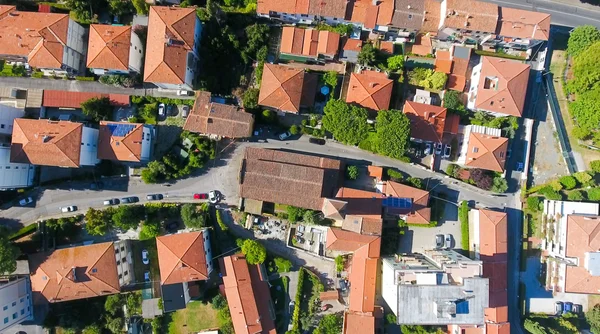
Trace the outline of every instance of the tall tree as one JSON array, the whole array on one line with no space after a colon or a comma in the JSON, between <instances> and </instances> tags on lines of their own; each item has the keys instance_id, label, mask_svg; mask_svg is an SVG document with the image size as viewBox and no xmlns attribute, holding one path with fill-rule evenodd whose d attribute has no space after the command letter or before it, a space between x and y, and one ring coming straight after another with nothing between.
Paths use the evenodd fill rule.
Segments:
<instances>
[{"instance_id":1,"label":"tall tree","mask_svg":"<svg viewBox=\"0 0 600 334\"><path fill-rule=\"evenodd\" d=\"M351 105L339 100L330 99L324 108L324 112L325 114L322 120L323 125L326 130L332 133L335 139L345 144L356 145L366 138L369 130L369 126L367 122L368 114L366 109Z\"/></svg>"},{"instance_id":2,"label":"tall tree","mask_svg":"<svg viewBox=\"0 0 600 334\"><path fill-rule=\"evenodd\" d=\"M262 244L257 241L249 239L243 241L241 248L242 253L245 255L246 259L249 264L260 264L264 262L266 258L266 249Z\"/></svg>"},{"instance_id":3,"label":"tall tree","mask_svg":"<svg viewBox=\"0 0 600 334\"><path fill-rule=\"evenodd\" d=\"M405 114L398 110L383 110L378 112L376 120L376 133L377 131L376 148L377 152L398 159L404 156L409 144L410 132L410 122Z\"/></svg>"},{"instance_id":4,"label":"tall tree","mask_svg":"<svg viewBox=\"0 0 600 334\"><path fill-rule=\"evenodd\" d=\"M600 334L600 304L596 304L592 309L585 313L585 317L591 328L592 333L596 334Z\"/></svg>"},{"instance_id":5,"label":"tall tree","mask_svg":"<svg viewBox=\"0 0 600 334\"><path fill-rule=\"evenodd\" d=\"M313 334L339 334L342 330L342 317L338 314L328 314L323 317L320 321L318 326L313 332Z\"/></svg>"},{"instance_id":6,"label":"tall tree","mask_svg":"<svg viewBox=\"0 0 600 334\"><path fill-rule=\"evenodd\" d=\"M600 89L600 68L597 66L600 61L600 40L590 46L585 50L580 53L574 58L573 73L573 79L569 81L567 86L570 91L577 93L582 93L594 89Z\"/></svg>"},{"instance_id":7,"label":"tall tree","mask_svg":"<svg viewBox=\"0 0 600 334\"><path fill-rule=\"evenodd\" d=\"M372 43L367 43L365 44L364 44L360 51L358 55L358 62L362 65L371 65L375 62L376 56L376 51Z\"/></svg>"},{"instance_id":8,"label":"tall tree","mask_svg":"<svg viewBox=\"0 0 600 334\"><path fill-rule=\"evenodd\" d=\"M587 25L583 25L575 28L570 34L567 51L573 56L579 55L595 42L600 41L600 32L595 26Z\"/></svg>"},{"instance_id":9,"label":"tall tree","mask_svg":"<svg viewBox=\"0 0 600 334\"><path fill-rule=\"evenodd\" d=\"M89 235L103 235L107 233L109 229L113 226L112 220L113 208L109 208L105 210L98 210L91 208L89 208L85 215L85 227Z\"/></svg>"},{"instance_id":10,"label":"tall tree","mask_svg":"<svg viewBox=\"0 0 600 334\"><path fill-rule=\"evenodd\" d=\"M13 273L16 269L16 260L20 253L19 249L8 239L8 235L7 231L3 229L0 233L0 274L7 273Z\"/></svg>"},{"instance_id":11,"label":"tall tree","mask_svg":"<svg viewBox=\"0 0 600 334\"><path fill-rule=\"evenodd\" d=\"M95 121L105 120L109 117L113 109L110 103L110 99L107 97L100 98L92 98L86 101L81 104L82 112L86 115L90 117Z\"/></svg>"}]
</instances>

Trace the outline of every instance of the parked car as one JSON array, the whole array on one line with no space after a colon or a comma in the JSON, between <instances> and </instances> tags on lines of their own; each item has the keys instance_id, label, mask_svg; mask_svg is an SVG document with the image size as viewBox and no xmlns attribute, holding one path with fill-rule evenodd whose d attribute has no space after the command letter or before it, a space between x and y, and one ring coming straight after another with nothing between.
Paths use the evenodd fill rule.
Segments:
<instances>
[{"instance_id":1,"label":"parked car","mask_svg":"<svg viewBox=\"0 0 600 334\"><path fill-rule=\"evenodd\" d=\"M431 154L432 152L432 148L431 143L426 143L425 145L424 154L425 156Z\"/></svg>"},{"instance_id":2,"label":"parked car","mask_svg":"<svg viewBox=\"0 0 600 334\"><path fill-rule=\"evenodd\" d=\"M293 301L290 301L289 306L289 314L292 315L294 311L295 305L295 301L291 300Z\"/></svg>"},{"instance_id":3,"label":"parked car","mask_svg":"<svg viewBox=\"0 0 600 334\"><path fill-rule=\"evenodd\" d=\"M167 104L166 107L166 115L168 116L172 116L173 114L173 107L175 107L171 104Z\"/></svg>"},{"instance_id":4,"label":"parked car","mask_svg":"<svg viewBox=\"0 0 600 334\"><path fill-rule=\"evenodd\" d=\"M149 263L148 251L145 249L143 250L142 251L142 260L143 264L148 265Z\"/></svg>"},{"instance_id":5,"label":"parked car","mask_svg":"<svg viewBox=\"0 0 600 334\"><path fill-rule=\"evenodd\" d=\"M344 280L340 280L339 282L339 286L341 291L346 291L347 289L347 285L345 281Z\"/></svg>"},{"instance_id":6,"label":"parked car","mask_svg":"<svg viewBox=\"0 0 600 334\"><path fill-rule=\"evenodd\" d=\"M160 105L159 103L158 109L158 113L159 117L165 117L166 115L166 111L165 104L161 103Z\"/></svg>"},{"instance_id":7,"label":"parked car","mask_svg":"<svg viewBox=\"0 0 600 334\"><path fill-rule=\"evenodd\" d=\"M435 241L436 249L440 249L444 247L444 235L440 234L438 234L437 236L436 234Z\"/></svg>"},{"instance_id":8,"label":"parked car","mask_svg":"<svg viewBox=\"0 0 600 334\"><path fill-rule=\"evenodd\" d=\"M163 199L163 195L161 194L150 194L146 196L147 200L151 201L154 200L161 200Z\"/></svg>"},{"instance_id":9,"label":"parked car","mask_svg":"<svg viewBox=\"0 0 600 334\"><path fill-rule=\"evenodd\" d=\"M565 302L564 305L563 314L565 314L571 312L572 312L573 307L573 303L571 302Z\"/></svg>"},{"instance_id":10,"label":"parked car","mask_svg":"<svg viewBox=\"0 0 600 334\"><path fill-rule=\"evenodd\" d=\"M451 146L449 145L445 145L444 150L444 152L443 157L445 158L449 158L451 153Z\"/></svg>"},{"instance_id":11,"label":"parked car","mask_svg":"<svg viewBox=\"0 0 600 334\"><path fill-rule=\"evenodd\" d=\"M190 109L189 106L185 105L182 108L182 116L183 118L187 118L189 114Z\"/></svg>"},{"instance_id":12,"label":"parked car","mask_svg":"<svg viewBox=\"0 0 600 334\"><path fill-rule=\"evenodd\" d=\"M452 247L452 235L450 234L446 234L444 237L444 247L448 249L451 249Z\"/></svg>"},{"instance_id":13,"label":"parked car","mask_svg":"<svg viewBox=\"0 0 600 334\"><path fill-rule=\"evenodd\" d=\"M436 147L435 152L436 155L441 155L442 153L443 145L442 143L438 143L434 146Z\"/></svg>"},{"instance_id":14,"label":"parked car","mask_svg":"<svg viewBox=\"0 0 600 334\"><path fill-rule=\"evenodd\" d=\"M208 194L204 193L194 193L193 196L194 199L206 199L208 198Z\"/></svg>"},{"instance_id":15,"label":"parked car","mask_svg":"<svg viewBox=\"0 0 600 334\"><path fill-rule=\"evenodd\" d=\"M144 281L146 282L150 282L150 271L145 271L144 274Z\"/></svg>"},{"instance_id":16,"label":"parked car","mask_svg":"<svg viewBox=\"0 0 600 334\"><path fill-rule=\"evenodd\" d=\"M292 134L288 131L281 133L277 135L280 140L284 140L290 137L291 135Z\"/></svg>"},{"instance_id":17,"label":"parked car","mask_svg":"<svg viewBox=\"0 0 600 334\"><path fill-rule=\"evenodd\" d=\"M190 92L186 90L178 90L177 93L178 96L189 96L190 94Z\"/></svg>"},{"instance_id":18,"label":"parked car","mask_svg":"<svg viewBox=\"0 0 600 334\"><path fill-rule=\"evenodd\" d=\"M212 203L216 203L220 200L219 195L216 191L212 190L214 191L210 191L208 195L209 197L209 201Z\"/></svg>"},{"instance_id":19,"label":"parked car","mask_svg":"<svg viewBox=\"0 0 600 334\"><path fill-rule=\"evenodd\" d=\"M32 197L28 197L23 199L22 198L19 202L19 205L24 206L25 206L32 203L33 201Z\"/></svg>"},{"instance_id":20,"label":"parked car","mask_svg":"<svg viewBox=\"0 0 600 334\"><path fill-rule=\"evenodd\" d=\"M310 139L309 137L309 142L313 144L321 145L325 145L326 141L324 139L320 138L311 137Z\"/></svg>"},{"instance_id":21,"label":"parked car","mask_svg":"<svg viewBox=\"0 0 600 334\"><path fill-rule=\"evenodd\" d=\"M325 304L321 306L321 311L326 311L331 308L334 307L330 304Z\"/></svg>"},{"instance_id":22,"label":"parked car","mask_svg":"<svg viewBox=\"0 0 600 334\"><path fill-rule=\"evenodd\" d=\"M68 206L64 207L61 207L61 212L65 213L77 211L77 206Z\"/></svg>"},{"instance_id":23,"label":"parked car","mask_svg":"<svg viewBox=\"0 0 600 334\"><path fill-rule=\"evenodd\" d=\"M563 310L563 306L564 306L563 302L558 301L556 302L555 303L555 315L559 315L562 314Z\"/></svg>"},{"instance_id":24,"label":"parked car","mask_svg":"<svg viewBox=\"0 0 600 334\"><path fill-rule=\"evenodd\" d=\"M584 312L583 311L582 305L578 304L573 304L572 313L577 314L575 315L580 315Z\"/></svg>"},{"instance_id":25,"label":"parked car","mask_svg":"<svg viewBox=\"0 0 600 334\"><path fill-rule=\"evenodd\" d=\"M129 197L125 197L120 200L122 204L126 204L135 203L139 202L139 198L135 196L131 196Z\"/></svg>"},{"instance_id":26,"label":"parked car","mask_svg":"<svg viewBox=\"0 0 600 334\"><path fill-rule=\"evenodd\" d=\"M165 227L166 230L170 232L176 231L178 229L179 223L177 221L173 221L173 222L168 223Z\"/></svg>"},{"instance_id":27,"label":"parked car","mask_svg":"<svg viewBox=\"0 0 600 334\"><path fill-rule=\"evenodd\" d=\"M115 198L107 200L106 199L103 203L103 205L108 206L112 205L116 205L120 204L120 203L119 199Z\"/></svg>"}]
</instances>

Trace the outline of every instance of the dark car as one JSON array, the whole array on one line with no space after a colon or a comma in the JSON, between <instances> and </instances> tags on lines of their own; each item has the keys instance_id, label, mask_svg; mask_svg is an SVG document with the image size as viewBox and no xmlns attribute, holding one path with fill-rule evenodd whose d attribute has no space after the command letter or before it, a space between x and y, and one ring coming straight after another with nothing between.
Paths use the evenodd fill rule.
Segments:
<instances>
[{"instance_id":1,"label":"dark car","mask_svg":"<svg viewBox=\"0 0 600 334\"><path fill-rule=\"evenodd\" d=\"M555 302L555 314L558 315L562 314L563 310L563 303L559 301Z\"/></svg>"},{"instance_id":2,"label":"dark car","mask_svg":"<svg viewBox=\"0 0 600 334\"><path fill-rule=\"evenodd\" d=\"M573 313L577 315L581 315L583 310L582 307L582 305L578 304L573 304L572 313Z\"/></svg>"},{"instance_id":3,"label":"dark car","mask_svg":"<svg viewBox=\"0 0 600 334\"><path fill-rule=\"evenodd\" d=\"M321 138L317 138L311 137L310 139L309 137L309 142L313 144L321 145L325 145L326 141L325 140Z\"/></svg>"},{"instance_id":4,"label":"dark car","mask_svg":"<svg viewBox=\"0 0 600 334\"><path fill-rule=\"evenodd\" d=\"M435 241L436 249L440 249L444 247L444 235L440 234L438 234L437 236L436 234Z\"/></svg>"},{"instance_id":5,"label":"dark car","mask_svg":"<svg viewBox=\"0 0 600 334\"><path fill-rule=\"evenodd\" d=\"M161 194L150 194L146 196L147 200L151 201L154 200L161 200L163 199L163 195Z\"/></svg>"},{"instance_id":6,"label":"dark car","mask_svg":"<svg viewBox=\"0 0 600 334\"><path fill-rule=\"evenodd\" d=\"M139 198L135 196L129 196L131 197L127 197L121 198L121 203L124 204L135 203L139 202Z\"/></svg>"},{"instance_id":7,"label":"dark car","mask_svg":"<svg viewBox=\"0 0 600 334\"><path fill-rule=\"evenodd\" d=\"M179 223L177 221L173 221L173 222L168 223L165 227L166 230L171 232L172 231L176 231L178 229Z\"/></svg>"},{"instance_id":8,"label":"dark car","mask_svg":"<svg viewBox=\"0 0 600 334\"><path fill-rule=\"evenodd\" d=\"M115 198L114 198L112 199L111 199L103 201L103 204L106 206L112 205L116 205L120 204L120 203L119 199Z\"/></svg>"}]
</instances>

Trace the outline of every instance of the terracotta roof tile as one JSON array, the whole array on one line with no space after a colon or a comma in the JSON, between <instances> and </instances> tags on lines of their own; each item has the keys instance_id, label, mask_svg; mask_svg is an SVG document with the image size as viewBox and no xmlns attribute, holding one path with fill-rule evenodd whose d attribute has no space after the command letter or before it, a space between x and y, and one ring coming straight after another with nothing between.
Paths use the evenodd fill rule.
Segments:
<instances>
[{"instance_id":1,"label":"terracotta roof tile","mask_svg":"<svg viewBox=\"0 0 600 334\"><path fill-rule=\"evenodd\" d=\"M319 55L325 55L333 57L337 54L339 47L340 35L336 33L328 31L319 31L315 29L305 29L288 26L282 28L282 32L280 53L299 55L310 57L316 57Z\"/></svg>"},{"instance_id":2,"label":"terracotta roof tile","mask_svg":"<svg viewBox=\"0 0 600 334\"><path fill-rule=\"evenodd\" d=\"M379 236L365 235L343 230L339 228L330 228L328 231L326 241L326 248L337 251L346 252L356 252L365 246L367 256L371 258L378 258L380 254L381 239Z\"/></svg>"},{"instance_id":3,"label":"terracotta roof tile","mask_svg":"<svg viewBox=\"0 0 600 334\"><path fill-rule=\"evenodd\" d=\"M344 201L348 203L346 207L346 214L359 216L370 219L380 219L382 215L382 203L384 196L383 194L371 191L368 191L346 187L340 188L335 196L336 199Z\"/></svg>"},{"instance_id":4,"label":"terracotta roof tile","mask_svg":"<svg viewBox=\"0 0 600 334\"><path fill-rule=\"evenodd\" d=\"M351 22L362 23L365 28L371 29L375 28L377 21L379 7L373 4L372 0L355 0L353 4L350 20Z\"/></svg>"},{"instance_id":5,"label":"terracotta roof tile","mask_svg":"<svg viewBox=\"0 0 600 334\"><path fill-rule=\"evenodd\" d=\"M411 52L415 54L425 56L433 53L433 50L431 41L431 37L426 35L420 34L418 34L415 38L415 42L411 47Z\"/></svg>"},{"instance_id":6,"label":"terracotta roof tile","mask_svg":"<svg viewBox=\"0 0 600 334\"><path fill-rule=\"evenodd\" d=\"M447 73L445 74L450 74L452 69L453 61L451 60L446 60L436 59L435 62L435 71L440 72Z\"/></svg>"},{"instance_id":7,"label":"terracotta roof tile","mask_svg":"<svg viewBox=\"0 0 600 334\"><path fill-rule=\"evenodd\" d=\"M318 47L317 50L318 54L325 55L332 57L336 55L338 52L340 44L340 34L328 31L319 31Z\"/></svg>"},{"instance_id":8,"label":"terracotta roof tile","mask_svg":"<svg viewBox=\"0 0 600 334\"><path fill-rule=\"evenodd\" d=\"M308 14L309 4L309 0L290 0L286 1L274 0L257 0L257 13L265 14L269 14L269 12L273 12L293 14Z\"/></svg>"},{"instance_id":9,"label":"terracotta roof tile","mask_svg":"<svg viewBox=\"0 0 600 334\"><path fill-rule=\"evenodd\" d=\"M148 33L144 71L144 82L152 82L176 84L181 84L185 83L185 78L188 55L194 48L194 37L197 20L196 12L194 8L186 8L159 6L151 6L149 13Z\"/></svg>"},{"instance_id":10,"label":"terracotta roof tile","mask_svg":"<svg viewBox=\"0 0 600 334\"><path fill-rule=\"evenodd\" d=\"M315 15L323 17L341 18L345 18L346 14L347 6L349 2L348 0L326 0L328 1L320 0L309 0L308 14Z\"/></svg>"},{"instance_id":11,"label":"terracotta roof tile","mask_svg":"<svg viewBox=\"0 0 600 334\"><path fill-rule=\"evenodd\" d=\"M506 154L508 147L508 138L500 137L496 137L484 134L471 132L469 138L468 148L467 150L465 166L472 168L479 168L503 173L506 160Z\"/></svg>"},{"instance_id":12,"label":"terracotta roof tile","mask_svg":"<svg viewBox=\"0 0 600 334\"><path fill-rule=\"evenodd\" d=\"M380 0L376 2L378 8L377 19L376 21L377 25L386 26L391 25L393 18L394 13L395 15L395 0ZM417 2L420 0L413 0Z\"/></svg>"},{"instance_id":13,"label":"terracotta roof tile","mask_svg":"<svg viewBox=\"0 0 600 334\"><path fill-rule=\"evenodd\" d=\"M387 181L384 186L383 191L387 196L401 198L410 198L412 201L412 207L408 209L389 209L394 213L406 215L406 222L410 224L426 224L430 223L431 217L431 209L428 207L429 203L429 192L427 191L405 185L391 181Z\"/></svg>"},{"instance_id":14,"label":"terracotta roof tile","mask_svg":"<svg viewBox=\"0 0 600 334\"><path fill-rule=\"evenodd\" d=\"M411 137L432 142L441 142L444 134L447 114L447 109L442 107L426 104L419 103L411 101L407 101L404 106L403 111L409 119L411 124Z\"/></svg>"},{"instance_id":15,"label":"terracotta roof tile","mask_svg":"<svg viewBox=\"0 0 600 334\"><path fill-rule=\"evenodd\" d=\"M336 301L340 299L340 295L339 290L329 290L331 291L320 292L320 298L318 298L322 301L327 301L332 300Z\"/></svg>"},{"instance_id":16,"label":"terracotta roof tile","mask_svg":"<svg viewBox=\"0 0 600 334\"><path fill-rule=\"evenodd\" d=\"M509 334L511 333L510 328L510 323L506 322L499 324L487 323L486 326L486 334Z\"/></svg>"},{"instance_id":17,"label":"terracotta roof tile","mask_svg":"<svg viewBox=\"0 0 600 334\"><path fill-rule=\"evenodd\" d=\"M451 74L448 76L447 89L455 90L456 91L463 92L465 88L466 84L466 76Z\"/></svg>"},{"instance_id":18,"label":"terracotta roof tile","mask_svg":"<svg viewBox=\"0 0 600 334\"><path fill-rule=\"evenodd\" d=\"M337 160L281 151L250 147L245 150L240 177L240 196L244 198L290 205L315 210L321 210L324 197L331 197L340 180L342 162Z\"/></svg>"},{"instance_id":19,"label":"terracotta roof tile","mask_svg":"<svg viewBox=\"0 0 600 334\"><path fill-rule=\"evenodd\" d=\"M119 26L92 24L90 27L88 47L87 68L96 68L127 71L129 68L129 53L131 45L131 26Z\"/></svg>"},{"instance_id":20,"label":"terracotta roof tile","mask_svg":"<svg viewBox=\"0 0 600 334\"><path fill-rule=\"evenodd\" d=\"M376 333L375 318L372 314L366 314L351 312L345 312L343 325L344 323L343 334L357 334Z\"/></svg>"},{"instance_id":21,"label":"terracotta roof tile","mask_svg":"<svg viewBox=\"0 0 600 334\"><path fill-rule=\"evenodd\" d=\"M180 283L208 279L207 258L206 260L204 232L190 232L161 236L156 238L157 249L161 280L161 285Z\"/></svg>"},{"instance_id":22,"label":"terracotta roof tile","mask_svg":"<svg viewBox=\"0 0 600 334\"><path fill-rule=\"evenodd\" d=\"M142 147L143 129L144 125L140 124L124 122L115 122L101 121L99 126L98 149L98 159L137 162L141 160ZM121 133L115 130L119 128L126 128L130 130L125 133Z\"/></svg>"},{"instance_id":23,"label":"terracotta roof tile","mask_svg":"<svg viewBox=\"0 0 600 334\"><path fill-rule=\"evenodd\" d=\"M359 254L366 252L366 247L365 250L358 250L354 255L352 259L352 264L348 278L350 283L349 300L349 310L356 312L374 312L376 290L377 272L378 258L371 258L366 255Z\"/></svg>"},{"instance_id":24,"label":"terracotta roof tile","mask_svg":"<svg viewBox=\"0 0 600 334\"><path fill-rule=\"evenodd\" d=\"M365 218L361 216L353 215L346 215L343 220L341 228L344 230L366 235L381 235L382 232L383 222L382 218Z\"/></svg>"},{"instance_id":25,"label":"terracotta roof tile","mask_svg":"<svg viewBox=\"0 0 600 334\"><path fill-rule=\"evenodd\" d=\"M421 0L395 0L395 4L393 10L393 14L391 22L388 24L394 27L410 30L420 30L423 25L425 14L425 1Z\"/></svg>"},{"instance_id":26,"label":"terracotta roof tile","mask_svg":"<svg viewBox=\"0 0 600 334\"><path fill-rule=\"evenodd\" d=\"M446 0L446 16L444 20L444 26L462 30L481 31L491 33L495 33L498 22L499 8L496 4L473 0Z\"/></svg>"},{"instance_id":27,"label":"terracotta roof tile","mask_svg":"<svg viewBox=\"0 0 600 334\"><path fill-rule=\"evenodd\" d=\"M595 294L600 290L600 277L592 275L586 268L586 253L597 253L600 248L600 216L580 215L573 215L571 214L567 216L567 224L565 253L566 257L577 259L579 265L566 265L565 288L565 292Z\"/></svg>"},{"instance_id":28,"label":"terracotta roof tile","mask_svg":"<svg viewBox=\"0 0 600 334\"><path fill-rule=\"evenodd\" d=\"M99 98L108 97L112 106L118 106L125 107L130 105L130 96L122 94L104 94L88 92L59 91L51 90L44 90L43 95L42 106L46 107L63 108L81 108L82 103L92 98Z\"/></svg>"},{"instance_id":29,"label":"terracotta roof tile","mask_svg":"<svg viewBox=\"0 0 600 334\"><path fill-rule=\"evenodd\" d=\"M530 65L521 62L493 57L482 57L482 66L475 104L475 108L518 117L522 116L529 77Z\"/></svg>"},{"instance_id":30,"label":"terracotta roof tile","mask_svg":"<svg viewBox=\"0 0 600 334\"><path fill-rule=\"evenodd\" d=\"M384 168L380 166L369 165L368 168L368 172L370 177L381 180L383 178Z\"/></svg>"},{"instance_id":31,"label":"terracotta roof tile","mask_svg":"<svg viewBox=\"0 0 600 334\"><path fill-rule=\"evenodd\" d=\"M39 293L50 302L60 302L119 293L120 289L114 247L112 242L58 249L49 253L38 253L29 256L32 290Z\"/></svg>"},{"instance_id":32,"label":"terracotta roof tile","mask_svg":"<svg viewBox=\"0 0 600 334\"><path fill-rule=\"evenodd\" d=\"M252 334L256 333L267 334L276 334L274 320L271 316L270 308L271 300L268 280L262 278L260 265L249 265L243 254L236 254L236 255L224 257L221 262L223 281L225 292L231 315L233 326L236 334Z\"/></svg>"},{"instance_id":33,"label":"terracotta roof tile","mask_svg":"<svg viewBox=\"0 0 600 334\"><path fill-rule=\"evenodd\" d=\"M184 129L191 132L214 135L229 138L243 138L251 136L254 122L254 116L243 109L236 106L211 102L211 92L199 92L197 96L193 107L185 122Z\"/></svg>"},{"instance_id":34,"label":"terracotta roof tile","mask_svg":"<svg viewBox=\"0 0 600 334\"><path fill-rule=\"evenodd\" d=\"M394 43L390 41L381 41L380 43L379 50L382 52L389 54L393 54L394 52Z\"/></svg>"},{"instance_id":35,"label":"terracotta roof tile","mask_svg":"<svg viewBox=\"0 0 600 334\"><path fill-rule=\"evenodd\" d=\"M273 108L279 110L294 113L298 113L302 105L311 106L314 101L317 77L302 70L281 65L265 64L263 74L258 101L259 105Z\"/></svg>"},{"instance_id":36,"label":"terracotta roof tile","mask_svg":"<svg viewBox=\"0 0 600 334\"><path fill-rule=\"evenodd\" d=\"M39 68L60 68L63 62L63 50L67 41L67 34L69 22L69 18L67 14L60 14L16 11L14 6L0 6L0 49L2 49L2 54L20 56L28 58L28 62L31 66Z\"/></svg>"},{"instance_id":37,"label":"terracotta roof tile","mask_svg":"<svg viewBox=\"0 0 600 334\"><path fill-rule=\"evenodd\" d=\"M10 161L20 163L29 163L35 165L40 165L79 168L81 144L82 138L83 124L63 121L36 120L30 119L16 118L13 127Z\"/></svg>"},{"instance_id":38,"label":"terracotta roof tile","mask_svg":"<svg viewBox=\"0 0 600 334\"><path fill-rule=\"evenodd\" d=\"M546 13L504 7L500 7L500 26L499 35L509 37L529 39L540 40L549 40L551 15Z\"/></svg>"},{"instance_id":39,"label":"terracotta roof tile","mask_svg":"<svg viewBox=\"0 0 600 334\"><path fill-rule=\"evenodd\" d=\"M337 220L343 220L345 215L345 209L347 205L347 202L328 198L323 198L323 205L321 210L325 218Z\"/></svg>"},{"instance_id":40,"label":"terracotta roof tile","mask_svg":"<svg viewBox=\"0 0 600 334\"><path fill-rule=\"evenodd\" d=\"M440 25L441 13L441 2L443 1L437 0L425 0L424 3L425 12L422 26L421 30L425 32L433 32L437 33Z\"/></svg>"},{"instance_id":41,"label":"terracotta roof tile","mask_svg":"<svg viewBox=\"0 0 600 334\"><path fill-rule=\"evenodd\" d=\"M491 262L503 262L507 261L507 216L505 212L492 211L492 210L479 209L479 241L480 239L479 251L481 258L484 263Z\"/></svg>"},{"instance_id":42,"label":"terracotta roof tile","mask_svg":"<svg viewBox=\"0 0 600 334\"><path fill-rule=\"evenodd\" d=\"M484 310L484 314L486 321L497 323L502 323L508 321L508 306L504 305L506 306L487 308ZM490 296L490 300L492 298L502 299L507 300L507 296L506 292L501 293L504 296L499 298Z\"/></svg>"},{"instance_id":43,"label":"terracotta roof tile","mask_svg":"<svg viewBox=\"0 0 600 334\"><path fill-rule=\"evenodd\" d=\"M387 78L384 72L364 71L361 73L351 73L346 101L348 103L355 103L365 108L377 111L381 110L385 110L389 108L393 86L393 81Z\"/></svg>"},{"instance_id":44,"label":"terracotta roof tile","mask_svg":"<svg viewBox=\"0 0 600 334\"><path fill-rule=\"evenodd\" d=\"M343 43L342 49L346 51L353 51L360 52L362 48L363 43L362 40L358 39L352 39L344 36L342 44Z\"/></svg>"}]
</instances>

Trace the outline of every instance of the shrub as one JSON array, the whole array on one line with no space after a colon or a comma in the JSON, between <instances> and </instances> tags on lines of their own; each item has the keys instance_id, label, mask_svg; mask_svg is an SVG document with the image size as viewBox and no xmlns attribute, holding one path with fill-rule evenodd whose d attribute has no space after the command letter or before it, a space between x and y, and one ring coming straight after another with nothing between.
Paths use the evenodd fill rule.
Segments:
<instances>
[{"instance_id":1,"label":"shrub","mask_svg":"<svg viewBox=\"0 0 600 334\"><path fill-rule=\"evenodd\" d=\"M559 179L559 181L566 190L574 189L577 185L577 182L574 176L564 176Z\"/></svg>"},{"instance_id":2,"label":"shrub","mask_svg":"<svg viewBox=\"0 0 600 334\"><path fill-rule=\"evenodd\" d=\"M544 195L548 200L562 200L562 194L557 191L552 190L548 190Z\"/></svg>"},{"instance_id":3,"label":"shrub","mask_svg":"<svg viewBox=\"0 0 600 334\"><path fill-rule=\"evenodd\" d=\"M222 218L222 214L221 210L216 210L216 219L218 224L222 231L226 232L229 229L227 225L224 223Z\"/></svg>"},{"instance_id":4,"label":"shrub","mask_svg":"<svg viewBox=\"0 0 600 334\"><path fill-rule=\"evenodd\" d=\"M540 197L538 196L531 196L527 198L527 208L532 211L535 212L539 211L540 207L540 205L542 202Z\"/></svg>"},{"instance_id":5,"label":"shrub","mask_svg":"<svg viewBox=\"0 0 600 334\"><path fill-rule=\"evenodd\" d=\"M251 239L247 239L243 241L241 247L241 251L245 256L248 264L260 264L264 262L266 258L266 248L259 242Z\"/></svg>"},{"instance_id":6,"label":"shrub","mask_svg":"<svg viewBox=\"0 0 600 334\"><path fill-rule=\"evenodd\" d=\"M295 297L295 306L294 311L292 317L292 323L293 331L299 331L300 306L301 305L302 297L302 293L303 283L305 276L305 269L301 267L298 276L298 288Z\"/></svg>"},{"instance_id":7,"label":"shrub","mask_svg":"<svg viewBox=\"0 0 600 334\"><path fill-rule=\"evenodd\" d=\"M588 200L593 201L600 201L600 188L592 188L587 191L587 196Z\"/></svg>"},{"instance_id":8,"label":"shrub","mask_svg":"<svg viewBox=\"0 0 600 334\"><path fill-rule=\"evenodd\" d=\"M357 179L359 175L359 171L357 166L353 165L349 165L351 166L347 166L346 170L346 174L347 178L351 180L355 180Z\"/></svg>"},{"instance_id":9,"label":"shrub","mask_svg":"<svg viewBox=\"0 0 600 334\"><path fill-rule=\"evenodd\" d=\"M507 180L503 177L499 176L500 177L495 177L493 180L493 184L491 190L492 191L498 193L505 193L508 188Z\"/></svg>"},{"instance_id":10,"label":"shrub","mask_svg":"<svg viewBox=\"0 0 600 334\"><path fill-rule=\"evenodd\" d=\"M461 201L459 208L459 219L461 226L461 246L468 251L470 249L469 230L469 221L468 217L469 209L467 201Z\"/></svg>"},{"instance_id":11,"label":"shrub","mask_svg":"<svg viewBox=\"0 0 600 334\"><path fill-rule=\"evenodd\" d=\"M412 186L416 188L423 189L424 186L422 180L419 178L413 177L409 177L407 180L408 183Z\"/></svg>"},{"instance_id":12,"label":"shrub","mask_svg":"<svg viewBox=\"0 0 600 334\"><path fill-rule=\"evenodd\" d=\"M335 259L336 271L338 272L342 272L344 269L344 260L342 256L341 255L337 255Z\"/></svg>"},{"instance_id":13,"label":"shrub","mask_svg":"<svg viewBox=\"0 0 600 334\"><path fill-rule=\"evenodd\" d=\"M292 125L289 129L290 134L293 135L297 135L299 133L299 129L297 125Z\"/></svg>"},{"instance_id":14,"label":"shrub","mask_svg":"<svg viewBox=\"0 0 600 334\"><path fill-rule=\"evenodd\" d=\"M287 206L286 210L288 218L289 221L293 223L298 221L303 217L306 210L305 209L292 206Z\"/></svg>"},{"instance_id":15,"label":"shrub","mask_svg":"<svg viewBox=\"0 0 600 334\"><path fill-rule=\"evenodd\" d=\"M95 81L95 77L78 76L77 76L74 78L78 81Z\"/></svg>"},{"instance_id":16,"label":"shrub","mask_svg":"<svg viewBox=\"0 0 600 334\"><path fill-rule=\"evenodd\" d=\"M580 201L584 200L584 192L580 190L576 190L569 192L567 195L568 200L571 201Z\"/></svg>"},{"instance_id":17,"label":"shrub","mask_svg":"<svg viewBox=\"0 0 600 334\"><path fill-rule=\"evenodd\" d=\"M386 172L388 177L394 181L399 182L403 179L403 174L400 172L394 169L387 169L387 171Z\"/></svg>"},{"instance_id":18,"label":"shrub","mask_svg":"<svg viewBox=\"0 0 600 334\"><path fill-rule=\"evenodd\" d=\"M590 166L591 170L595 172L596 173L600 173L600 160L595 160L590 162Z\"/></svg>"},{"instance_id":19,"label":"shrub","mask_svg":"<svg viewBox=\"0 0 600 334\"><path fill-rule=\"evenodd\" d=\"M454 178L456 178L458 174L460 171L460 166L459 166L455 164L449 164L446 170L446 174Z\"/></svg>"},{"instance_id":20,"label":"shrub","mask_svg":"<svg viewBox=\"0 0 600 334\"><path fill-rule=\"evenodd\" d=\"M552 180L549 184L551 188L555 191L559 191L563 189L563 187L562 183L558 180Z\"/></svg>"},{"instance_id":21,"label":"shrub","mask_svg":"<svg viewBox=\"0 0 600 334\"><path fill-rule=\"evenodd\" d=\"M280 257L275 257L274 260L275 265L280 273L284 272L288 272L291 270L292 266L291 260Z\"/></svg>"},{"instance_id":22,"label":"shrub","mask_svg":"<svg viewBox=\"0 0 600 334\"><path fill-rule=\"evenodd\" d=\"M591 180L592 182L593 177L590 173L586 172L576 172L578 173L574 173L573 176L576 180L577 182L583 186L589 185L588 184Z\"/></svg>"}]
</instances>

